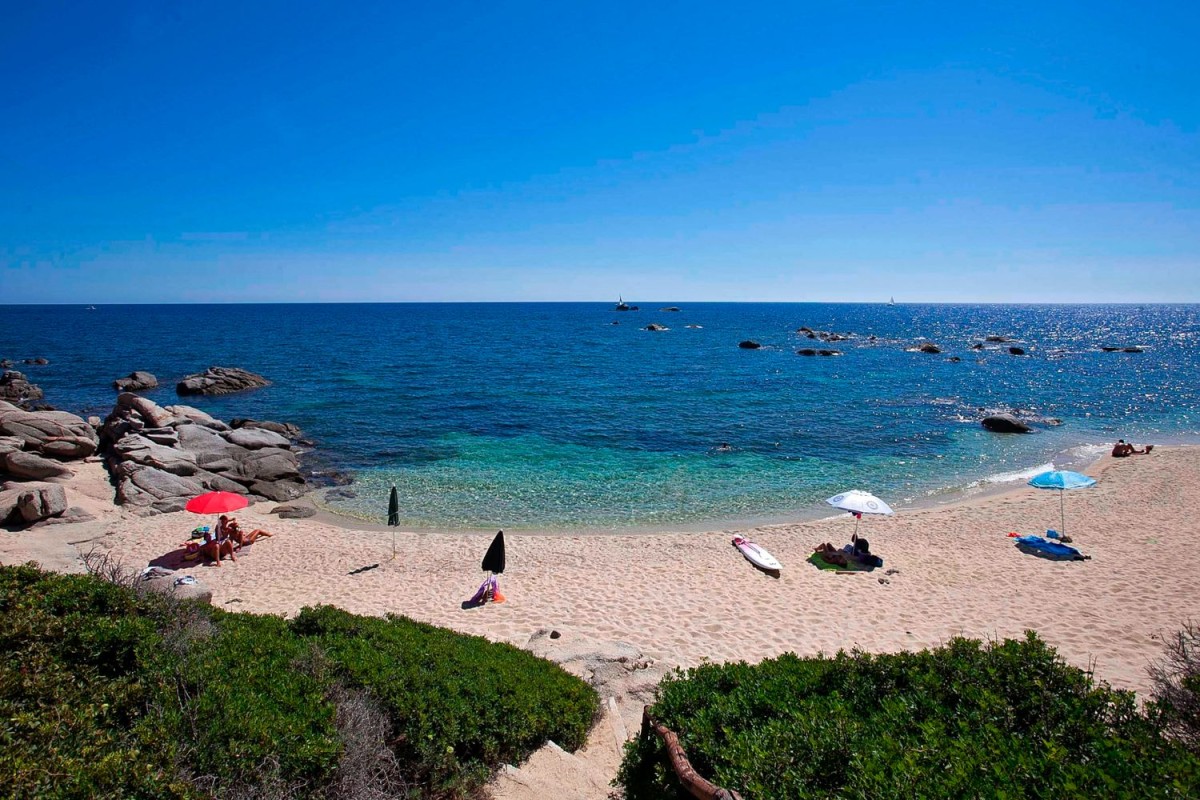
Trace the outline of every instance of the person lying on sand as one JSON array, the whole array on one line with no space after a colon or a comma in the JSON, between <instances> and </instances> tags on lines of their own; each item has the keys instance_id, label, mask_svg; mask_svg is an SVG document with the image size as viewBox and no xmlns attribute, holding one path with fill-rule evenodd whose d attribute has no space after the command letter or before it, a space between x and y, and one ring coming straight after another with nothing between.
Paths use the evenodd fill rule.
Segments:
<instances>
[{"instance_id":1,"label":"person lying on sand","mask_svg":"<svg viewBox=\"0 0 1200 800\"><path fill-rule=\"evenodd\" d=\"M817 546L813 551L828 563L843 566L849 566L847 554L845 551L836 548L829 542Z\"/></svg>"},{"instance_id":2,"label":"person lying on sand","mask_svg":"<svg viewBox=\"0 0 1200 800\"><path fill-rule=\"evenodd\" d=\"M247 533L242 532L240 529L235 529L231 534L231 538L236 544L239 549L244 546L249 545L261 537L270 537L274 535L262 529L255 529Z\"/></svg>"}]
</instances>

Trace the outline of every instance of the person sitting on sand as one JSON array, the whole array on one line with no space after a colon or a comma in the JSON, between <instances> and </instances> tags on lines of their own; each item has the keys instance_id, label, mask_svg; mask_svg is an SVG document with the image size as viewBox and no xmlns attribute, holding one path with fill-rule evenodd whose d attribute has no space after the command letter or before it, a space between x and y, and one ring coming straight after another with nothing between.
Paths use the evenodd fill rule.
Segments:
<instances>
[{"instance_id":1,"label":"person sitting on sand","mask_svg":"<svg viewBox=\"0 0 1200 800\"><path fill-rule=\"evenodd\" d=\"M1113 449L1112 454L1113 457L1125 457L1134 454L1146 454L1152 451L1153 445L1146 445L1144 449L1140 450L1136 449L1132 444L1126 443L1124 439L1120 439Z\"/></svg>"},{"instance_id":2,"label":"person sitting on sand","mask_svg":"<svg viewBox=\"0 0 1200 800\"><path fill-rule=\"evenodd\" d=\"M213 531L206 531L204 535L204 541L199 548L199 552L211 558L220 568L222 556L228 555L232 561L237 561L234 552L234 542L226 532L226 527L221 524L226 518L222 517Z\"/></svg>"}]
</instances>

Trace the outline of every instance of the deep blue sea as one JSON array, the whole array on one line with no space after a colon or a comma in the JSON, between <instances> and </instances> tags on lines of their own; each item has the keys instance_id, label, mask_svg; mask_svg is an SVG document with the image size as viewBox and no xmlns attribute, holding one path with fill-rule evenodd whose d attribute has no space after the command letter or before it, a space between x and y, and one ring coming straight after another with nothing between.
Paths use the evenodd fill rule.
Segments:
<instances>
[{"instance_id":1,"label":"deep blue sea","mask_svg":"<svg viewBox=\"0 0 1200 800\"><path fill-rule=\"evenodd\" d=\"M823 498L852 487L867 488L897 506L938 500L989 482L1011 480L1040 464L1084 461L1118 437L1151 442L1200 441L1200 305L1097 306L676 303L681 312L657 311L669 302L639 302L642 311L618 313L606 303L258 305L0 306L0 358L46 357L49 366L15 366L45 390L47 403L76 413L105 415L114 401L111 381L136 369L154 372L163 386L147 395L164 406L175 402L174 381L212 365L243 367L273 380L267 389L220 398L184 400L225 420L237 416L295 422L317 443L314 454L322 462L354 473L356 498L329 504L344 513L383 521L388 486L398 486L405 526L442 529L593 530L715 526L826 514ZM997 435L980 428L981 409L1014 408L1062 420L1031 435ZM800 326L855 335L852 340L823 345L795 332ZM1028 355L1010 356L1007 344L972 350L986 335L1012 336ZM800 347L839 348L839 357L800 357ZM906 351L926 338L944 348L940 355ZM1103 345L1144 347L1141 353L1102 353ZM738 348L746 338L766 345L758 351ZM670 327L666 332L641 330L651 321Z\"/></svg>"}]
</instances>

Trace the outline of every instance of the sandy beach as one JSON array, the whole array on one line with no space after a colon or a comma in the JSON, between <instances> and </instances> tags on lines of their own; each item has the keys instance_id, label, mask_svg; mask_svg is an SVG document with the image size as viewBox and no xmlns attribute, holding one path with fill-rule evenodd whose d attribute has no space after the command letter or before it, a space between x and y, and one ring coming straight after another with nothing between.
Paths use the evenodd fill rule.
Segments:
<instances>
[{"instance_id":1,"label":"sandy beach","mask_svg":"<svg viewBox=\"0 0 1200 800\"><path fill-rule=\"evenodd\" d=\"M705 661L758 660L788 651L809 655L853 648L884 652L937 645L956 635L1003 639L1033 628L1068 660L1118 687L1148 692L1147 664L1161 653L1160 637L1200 614L1200 551L1193 547L1200 516L1200 447L1174 447L1124 459L1103 458L1087 470L1099 483L1066 495L1067 530L1091 561L1053 562L1020 553L1007 533L1040 533L1059 524L1059 493L1021 486L1005 493L944 506L863 519L861 532L885 561L884 570L848 575L820 571L804 561L817 543L846 543L854 526L852 517L742 531L776 555L785 567L777 579L755 569L729 544L733 531L603 536L507 536L508 568L499 581L507 603L462 609L484 576L478 567L488 536L398 532L394 561L389 530L357 530L311 520L280 520L267 513L275 504L261 503L236 514L246 528L262 527L276 534L247 548L236 561L220 566L179 560L179 547L200 519L184 512L139 519L110 504L111 488L99 463L83 464L68 488L73 505L83 505L100 517L93 522L0 534L0 560L7 564L35 560L58 570L82 569L78 555L94 548L137 570L151 562L177 566L211 586L214 606L234 610L290 615L307 605L329 603L365 615L397 614L524 647L538 630L555 627L582 639L627 642L664 667L689 666Z\"/></svg>"}]
</instances>

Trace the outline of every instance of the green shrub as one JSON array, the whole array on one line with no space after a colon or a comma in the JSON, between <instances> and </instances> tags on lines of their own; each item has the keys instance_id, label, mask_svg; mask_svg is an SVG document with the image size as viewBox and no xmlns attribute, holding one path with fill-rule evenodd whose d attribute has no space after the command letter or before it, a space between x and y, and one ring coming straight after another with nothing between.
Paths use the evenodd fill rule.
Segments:
<instances>
[{"instance_id":1,"label":"green shrub","mask_svg":"<svg viewBox=\"0 0 1200 800\"><path fill-rule=\"evenodd\" d=\"M850 654L804 659L789 654L759 664L707 665L664 681L652 714L677 733L696 771L718 784L759 800L776 798L1139 797L1195 797L1200 790L1200 760L1165 738L1156 720L1140 713L1134 695L1094 683L1088 674L1065 663L1031 632L1025 639L989 644L959 638L936 650L886 655ZM683 797L666 763L665 751L657 737L630 743L619 777L629 799Z\"/></svg>"},{"instance_id":2,"label":"green shrub","mask_svg":"<svg viewBox=\"0 0 1200 800\"><path fill-rule=\"evenodd\" d=\"M292 623L293 631L316 642L329 660L342 684L365 690L381 704L396 734L395 751L403 770L417 783L436 793L464 791L484 781L498 763L519 761L550 738L572 751L583 744L598 707L598 699L591 687L552 664L509 645L492 643L393 615L385 619L356 616L330 606L304 609Z\"/></svg>"},{"instance_id":3,"label":"green shrub","mask_svg":"<svg viewBox=\"0 0 1200 800\"><path fill-rule=\"evenodd\" d=\"M462 797L472 795L502 761L520 761L550 737L571 749L582 743L597 707L596 695L585 683L521 650L402 619L362 618L330 608L307 609L292 623L277 617L226 612L131 590L88 576L59 576L28 567L0 567L0 797L24 798L381 797Z\"/></svg>"}]
</instances>

